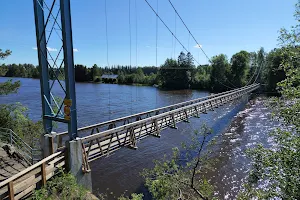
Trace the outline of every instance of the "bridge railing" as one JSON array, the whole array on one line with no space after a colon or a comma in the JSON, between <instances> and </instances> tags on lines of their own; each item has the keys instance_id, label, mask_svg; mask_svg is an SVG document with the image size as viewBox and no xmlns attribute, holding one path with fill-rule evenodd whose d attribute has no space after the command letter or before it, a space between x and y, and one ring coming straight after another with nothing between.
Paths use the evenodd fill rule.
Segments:
<instances>
[{"instance_id":1,"label":"bridge railing","mask_svg":"<svg viewBox=\"0 0 300 200\"><path fill-rule=\"evenodd\" d=\"M199 117L199 113L205 113L209 110L240 97L247 93L251 92L259 87L259 83L248 87L245 87L239 90L231 91L231 93L220 95L189 105L172 110L153 116L148 117L137 121L100 132L98 131L94 134L81 138L82 143L89 161L91 161L100 157L107 155L123 146L128 146L132 148L136 148L137 142L139 140L150 135L156 136L160 137L160 131L168 127L176 128L176 123L183 121L188 121L189 118L194 116Z\"/></svg>"},{"instance_id":2,"label":"bridge railing","mask_svg":"<svg viewBox=\"0 0 300 200\"><path fill-rule=\"evenodd\" d=\"M40 160L41 158L41 150L39 149L33 148L30 146L24 141L15 133L10 129L4 128L0 128L0 141L5 142L3 143L9 144L13 146L17 149L19 154L21 154L26 162L31 165Z\"/></svg>"},{"instance_id":3,"label":"bridge railing","mask_svg":"<svg viewBox=\"0 0 300 200\"><path fill-rule=\"evenodd\" d=\"M47 181L59 172L59 169L65 167L65 159L64 152L57 152L31 166L7 179L1 182L0 183L0 200L14 200L23 199L33 192L35 188L39 188L45 185Z\"/></svg>"},{"instance_id":4,"label":"bridge railing","mask_svg":"<svg viewBox=\"0 0 300 200\"><path fill-rule=\"evenodd\" d=\"M82 137L90 135L108 130L138 121L144 119L158 115L190 105L220 96L228 94L234 92L238 91L242 91L245 89L255 86L255 84L244 87L216 94L211 95L204 97L183 102L151 110L144 112L139 113L128 116L123 117L108 121L84 127L78 129L78 133L79 137ZM58 133L56 136L59 142L58 143L58 147L61 148L64 146L64 142L68 140L66 136L68 136L66 131L61 133Z\"/></svg>"}]
</instances>

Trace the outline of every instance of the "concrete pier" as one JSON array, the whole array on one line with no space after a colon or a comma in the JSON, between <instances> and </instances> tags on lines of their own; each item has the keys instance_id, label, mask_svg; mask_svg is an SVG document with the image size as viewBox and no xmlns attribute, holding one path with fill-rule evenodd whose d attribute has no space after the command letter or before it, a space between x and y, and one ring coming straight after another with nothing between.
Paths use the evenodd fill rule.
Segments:
<instances>
[{"instance_id":1,"label":"concrete pier","mask_svg":"<svg viewBox=\"0 0 300 200\"><path fill-rule=\"evenodd\" d=\"M91 172L87 172L83 170L83 164L84 162L81 139L78 138L74 140L66 142L67 150L67 160L66 158L67 163L66 167L69 172L76 177L77 181L78 184L81 185L87 189L91 191L92 191L92 181Z\"/></svg>"}]
</instances>

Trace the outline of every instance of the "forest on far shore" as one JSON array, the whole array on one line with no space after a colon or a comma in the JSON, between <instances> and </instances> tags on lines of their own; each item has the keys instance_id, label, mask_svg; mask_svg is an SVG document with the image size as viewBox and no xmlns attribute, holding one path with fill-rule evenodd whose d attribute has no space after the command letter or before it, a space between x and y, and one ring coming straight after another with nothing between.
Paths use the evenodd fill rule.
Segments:
<instances>
[{"instance_id":1,"label":"forest on far shore","mask_svg":"<svg viewBox=\"0 0 300 200\"><path fill-rule=\"evenodd\" d=\"M75 64L75 80L78 82L102 82L101 77L104 74L113 74L118 75L117 80L117 84L128 84L153 85L157 85L165 89L194 89L209 90L215 92L219 92L257 82L261 83L265 92L276 92L276 87L277 83L285 79L285 72L281 69L280 64L284 58L284 49L278 47L267 53L262 48L255 52L241 51L233 55L230 59L224 54L217 55L211 58L209 65L195 65L193 57L190 53L185 54L181 52L177 60L172 59L168 59L159 67L152 66L136 67L119 65L108 67L100 67L95 64L89 67L79 64ZM8 77L39 78L39 67L32 64L2 64L0 67L0 76ZM49 71L49 75L52 80L56 76L62 80L65 73L61 70L54 69Z\"/></svg>"}]
</instances>

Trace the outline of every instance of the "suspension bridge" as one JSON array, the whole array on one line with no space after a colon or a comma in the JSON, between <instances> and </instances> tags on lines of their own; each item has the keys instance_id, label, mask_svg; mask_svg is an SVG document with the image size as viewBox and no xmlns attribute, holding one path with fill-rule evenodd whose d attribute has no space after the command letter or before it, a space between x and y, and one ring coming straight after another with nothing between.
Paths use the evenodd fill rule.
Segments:
<instances>
[{"instance_id":1,"label":"suspension bridge","mask_svg":"<svg viewBox=\"0 0 300 200\"><path fill-rule=\"evenodd\" d=\"M190 117L195 117L199 118L203 114L220 106L226 106L226 103L236 100L257 90L260 86L256 81L259 74L252 76L245 86L240 88L228 86L220 80L216 79L220 84L232 90L159 108L79 128L77 126L76 94L75 89L74 62L71 17L70 0L50 0L49 4L44 0L33 0L35 17L36 36L39 64L41 68L40 78L43 120L45 134L42 140L42 146L44 158L23 171L0 183L0 199L20 199L31 193L34 189L46 184L46 181L55 175L61 166L76 176L78 183L92 190L91 179L91 170L89 163L97 159L104 158L123 147L137 149L139 141L149 136L160 137L162 130L169 128L177 129L177 124L183 122L189 122ZM158 12L158 0L156 11L147 0L145 2L153 12L156 17L156 66L157 64L157 39L158 35L157 26L158 20L162 23L170 33L173 39L180 44L185 51L189 52L182 42L160 16ZM61 47L55 56L47 47L48 47L52 33L56 34L61 42ZM210 62L209 58L170 0L168 0L176 15L184 25L188 32L206 57ZM68 131L55 134L52 131L52 125L54 121L68 124ZM62 103L57 102L52 93L54 83L59 85L64 94ZM106 29L106 37L108 37L107 22L106 0L105 1ZM131 64L131 34L130 36L130 66ZM53 74L54 80L49 79L49 72ZM129 1L129 26L130 24L130 0ZM261 69L256 68L255 72L260 72ZM61 76L63 76L65 81L61 82ZM107 54L107 62L109 67L108 54ZM64 73L60 73L63 68ZM199 63L195 58L195 62Z\"/></svg>"},{"instance_id":2,"label":"suspension bridge","mask_svg":"<svg viewBox=\"0 0 300 200\"><path fill-rule=\"evenodd\" d=\"M147 111L116 119L88 126L77 129L79 138L76 139L82 142L83 155L88 162L90 162L101 157L106 156L122 147L127 147L135 149L138 147L138 141L149 136L160 137L160 132L167 128L177 128L176 124L182 122L189 122L189 118L194 117L200 118L200 114L207 114L207 111L212 110L229 102L238 99L245 95L250 93L258 88L260 84L254 84L245 87L196 99ZM56 134L56 140L57 144L51 146L57 146L58 150L64 148L64 144L68 139L68 132L64 132Z\"/></svg>"}]
</instances>

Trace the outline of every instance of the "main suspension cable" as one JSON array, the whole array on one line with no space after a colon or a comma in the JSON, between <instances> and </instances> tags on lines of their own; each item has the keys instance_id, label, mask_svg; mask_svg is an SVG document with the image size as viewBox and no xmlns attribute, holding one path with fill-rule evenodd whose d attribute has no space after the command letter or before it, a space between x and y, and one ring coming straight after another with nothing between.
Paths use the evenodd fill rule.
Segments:
<instances>
[{"instance_id":1,"label":"main suspension cable","mask_svg":"<svg viewBox=\"0 0 300 200\"><path fill-rule=\"evenodd\" d=\"M172 0L168 0L171 5L173 8L175 12L182 22L188 31L189 33L192 37L203 53L210 62L211 62L210 59L202 47L198 42L187 26L185 22L184 22L182 18L177 11L175 7L171 1Z\"/></svg>"},{"instance_id":2,"label":"main suspension cable","mask_svg":"<svg viewBox=\"0 0 300 200\"><path fill-rule=\"evenodd\" d=\"M171 1L172 0L168 0L174 10L176 14L180 19L183 24L189 33L190 37L191 35L194 41L195 41L197 45L201 50L205 56L208 60L208 61L212 63L211 59L208 56L202 47L196 39L190 30L187 26L186 24L180 15L175 7ZM232 89L233 89L233 88L226 85L222 83L218 80L216 80L224 86L229 88ZM233 87L237 88L237 87L228 80L228 81L232 86L233 84ZM194 60L200 65L195 59Z\"/></svg>"},{"instance_id":3,"label":"main suspension cable","mask_svg":"<svg viewBox=\"0 0 300 200\"><path fill-rule=\"evenodd\" d=\"M145 0L145 1L155 14L158 18L164 25L172 35L175 39L175 41L177 41L183 48L186 52L190 52L188 50L178 38L171 30L158 14L150 4L148 1L149 0ZM207 55L204 51L200 44L196 41L195 37L191 34L191 35L198 45L199 47L206 56L210 62L211 62L211 61ZM217 80L219 83L228 88L233 89L235 89L231 87L224 84L218 80ZM199 65L201 64L193 57L193 60ZM175 13L178 15L178 13L176 9ZM183 21L181 17L180 17L182 21ZM190 32L189 28L188 31ZM187 26L186 27L187 29Z\"/></svg>"},{"instance_id":4,"label":"main suspension cable","mask_svg":"<svg viewBox=\"0 0 300 200\"><path fill-rule=\"evenodd\" d=\"M136 40L136 50L135 48L136 52L136 68L138 68L138 28L137 17L138 19L137 12L138 12L137 7L137 0L135 0L135 24ZM138 101L138 97L137 93L138 87L136 87L135 94L136 92L135 99L136 97L136 102ZM138 110L137 111L138 113Z\"/></svg>"},{"instance_id":5,"label":"main suspension cable","mask_svg":"<svg viewBox=\"0 0 300 200\"><path fill-rule=\"evenodd\" d=\"M164 25L176 40L184 49L187 53L188 51L187 49L177 37L171 30L167 25L158 14L150 4L148 1L149 0L145 0L145 1L155 14L158 18Z\"/></svg>"}]
</instances>

